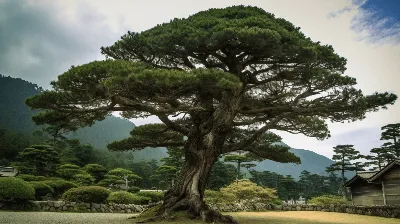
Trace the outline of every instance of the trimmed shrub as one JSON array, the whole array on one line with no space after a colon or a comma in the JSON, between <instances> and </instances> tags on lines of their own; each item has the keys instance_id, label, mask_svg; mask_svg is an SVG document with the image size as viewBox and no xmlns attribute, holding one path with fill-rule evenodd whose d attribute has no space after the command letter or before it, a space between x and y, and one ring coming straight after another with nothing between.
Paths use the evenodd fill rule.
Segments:
<instances>
[{"instance_id":1,"label":"trimmed shrub","mask_svg":"<svg viewBox=\"0 0 400 224\"><path fill-rule=\"evenodd\" d=\"M140 188L138 187L133 186L131 187L128 188L130 189L126 190L130 193L134 194L140 192Z\"/></svg>"},{"instance_id":2,"label":"trimmed shrub","mask_svg":"<svg viewBox=\"0 0 400 224\"><path fill-rule=\"evenodd\" d=\"M60 165L57 169L57 174L64 179L69 180L73 179L73 176L80 172L79 171L80 167L76 165L72 164L62 164L64 165Z\"/></svg>"},{"instance_id":3,"label":"trimmed shrub","mask_svg":"<svg viewBox=\"0 0 400 224\"><path fill-rule=\"evenodd\" d=\"M217 191L211 190L205 190L205 192L204 201L207 203L229 203L234 202L236 198L234 194L230 193Z\"/></svg>"},{"instance_id":4,"label":"trimmed shrub","mask_svg":"<svg viewBox=\"0 0 400 224\"><path fill-rule=\"evenodd\" d=\"M111 203L122 204L134 204L143 205L148 204L151 199L147 197L135 195L131 193L124 191L118 191L116 192L112 192L109 196L107 200L107 201Z\"/></svg>"},{"instance_id":5,"label":"trimmed shrub","mask_svg":"<svg viewBox=\"0 0 400 224\"><path fill-rule=\"evenodd\" d=\"M322 195L324 196L314 197L307 202L307 204L323 205L327 205L336 204L336 205L341 204L346 204L346 200L341 197L342 196L328 195Z\"/></svg>"},{"instance_id":6,"label":"trimmed shrub","mask_svg":"<svg viewBox=\"0 0 400 224\"><path fill-rule=\"evenodd\" d=\"M158 202L162 200L163 200L164 194L163 192L149 191L141 191L137 193L136 194L136 195L145 197L150 198L152 202Z\"/></svg>"},{"instance_id":7,"label":"trimmed shrub","mask_svg":"<svg viewBox=\"0 0 400 224\"><path fill-rule=\"evenodd\" d=\"M276 199L278 198L276 194L276 189L266 188L259 186L247 179L241 179L236 182L232 183L229 185L220 189L220 192L227 194L233 194L239 202L246 200L257 201L265 203L270 203Z\"/></svg>"},{"instance_id":8,"label":"trimmed shrub","mask_svg":"<svg viewBox=\"0 0 400 224\"><path fill-rule=\"evenodd\" d=\"M79 187L70 189L63 194L63 199L74 202L96 203L105 203L111 191L103 187L97 186L82 186L84 187Z\"/></svg>"},{"instance_id":9,"label":"trimmed shrub","mask_svg":"<svg viewBox=\"0 0 400 224\"><path fill-rule=\"evenodd\" d=\"M35 198L35 191L33 187L27 182L21 179L13 177L2 177L4 178L0 178L0 201L21 201L30 200Z\"/></svg>"},{"instance_id":10,"label":"trimmed shrub","mask_svg":"<svg viewBox=\"0 0 400 224\"><path fill-rule=\"evenodd\" d=\"M30 181L32 182L28 182L35 190L35 198L37 199L41 199L42 196L46 196L48 194L54 194L54 190L47 184L42 182L36 181Z\"/></svg>"},{"instance_id":11,"label":"trimmed shrub","mask_svg":"<svg viewBox=\"0 0 400 224\"><path fill-rule=\"evenodd\" d=\"M25 181L42 181L46 180L46 177L42 176L36 176L28 174L20 174L17 176L16 177L21 179Z\"/></svg>"},{"instance_id":12,"label":"trimmed shrub","mask_svg":"<svg viewBox=\"0 0 400 224\"><path fill-rule=\"evenodd\" d=\"M68 181L62 180L48 180L44 181L40 181L48 185L54 190L54 194L53 195L58 198L61 195L68 190L72 188L75 188L79 186L77 184Z\"/></svg>"}]
</instances>

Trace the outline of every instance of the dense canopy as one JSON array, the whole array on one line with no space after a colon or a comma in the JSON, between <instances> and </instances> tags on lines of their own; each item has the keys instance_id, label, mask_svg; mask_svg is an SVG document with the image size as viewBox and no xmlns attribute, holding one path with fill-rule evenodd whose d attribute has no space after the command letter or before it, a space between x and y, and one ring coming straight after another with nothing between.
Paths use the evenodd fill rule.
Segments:
<instances>
[{"instance_id":1,"label":"dense canopy","mask_svg":"<svg viewBox=\"0 0 400 224\"><path fill-rule=\"evenodd\" d=\"M294 25L259 8L247 6L233 6L223 9L212 9L200 12L184 19L175 19L140 33L129 32L113 45L101 48L102 53L108 58L104 61L97 61L71 68L52 83L53 88L29 99L25 102L33 108L46 109L33 118L37 124L63 125L67 128L90 125L97 120L103 119L113 111L121 111L124 118L138 118L153 115L158 117L163 124L148 124L131 131L131 138L110 144L110 149L117 150L139 149L148 146L183 146L186 161L178 181L166 195L163 206L158 213L158 217L167 217L176 210L187 209L193 217L201 216L207 221L233 222L230 218L224 217L211 210L202 202L206 180L214 163L220 154L242 150L251 152L264 158L284 162L299 162L294 156L287 152L288 148L273 143L282 139L268 130L280 130L323 139L330 136L326 120L338 122L364 119L366 113L384 108L396 100L397 95L386 93L376 93L365 96L361 90L355 88L356 79L343 75L346 69L346 59L336 54L331 45L323 45L308 38Z\"/></svg>"}]
</instances>

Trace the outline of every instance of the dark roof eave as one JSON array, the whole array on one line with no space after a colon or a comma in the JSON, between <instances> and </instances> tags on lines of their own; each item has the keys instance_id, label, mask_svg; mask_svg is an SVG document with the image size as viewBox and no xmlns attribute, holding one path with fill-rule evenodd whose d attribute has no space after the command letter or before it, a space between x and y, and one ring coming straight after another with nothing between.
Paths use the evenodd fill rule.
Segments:
<instances>
[{"instance_id":1,"label":"dark roof eave","mask_svg":"<svg viewBox=\"0 0 400 224\"><path fill-rule=\"evenodd\" d=\"M394 160L381 170L379 171L368 179L368 182L372 182L378 178L386 172L391 168L396 165L400 165L400 161L396 160Z\"/></svg>"}]
</instances>

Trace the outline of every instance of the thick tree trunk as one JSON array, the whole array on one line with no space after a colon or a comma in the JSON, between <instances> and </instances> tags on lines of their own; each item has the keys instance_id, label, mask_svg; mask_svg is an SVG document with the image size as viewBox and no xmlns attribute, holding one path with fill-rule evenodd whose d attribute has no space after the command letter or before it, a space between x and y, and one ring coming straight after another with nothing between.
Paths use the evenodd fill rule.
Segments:
<instances>
[{"instance_id":1,"label":"thick tree trunk","mask_svg":"<svg viewBox=\"0 0 400 224\"><path fill-rule=\"evenodd\" d=\"M187 211L189 218L195 219L199 218L209 223L215 222L235 224L237 223L231 216L224 216L220 213L209 208L203 201L205 188L209 175L214 164L222 153L222 149L226 138L232 130L232 124L235 112L239 104L240 94L234 93L224 93L217 109L213 112L201 112L191 117L195 125L190 132L184 148L185 154L185 163L181 171L180 176L171 189L166 192L162 206L158 211L155 218L169 219L176 211ZM207 95L199 97L201 106L208 108L213 108L213 98Z\"/></svg>"},{"instance_id":2,"label":"thick tree trunk","mask_svg":"<svg viewBox=\"0 0 400 224\"><path fill-rule=\"evenodd\" d=\"M213 166L217 160L220 152L215 143L221 141L215 141L211 134L201 137L194 137L198 139L189 139L188 143L185 147L185 163L181 171L180 176L173 186L166 192L163 203L153 220L162 219L170 219L176 211L186 211L190 219L201 219L207 222L238 223L229 216L224 216L220 213L209 208L203 201L207 180Z\"/></svg>"},{"instance_id":3,"label":"thick tree trunk","mask_svg":"<svg viewBox=\"0 0 400 224\"><path fill-rule=\"evenodd\" d=\"M173 187L168 191L166 193L163 204L156 216L167 219L175 212L184 210L187 211L189 218L195 219L199 218L207 222L238 223L228 216L224 216L218 212L212 210L203 202L205 188L206 186L207 180L213 165L218 158L218 155L212 150L199 150L197 154L191 153L186 153L186 162L181 172L180 177Z\"/></svg>"}]
</instances>

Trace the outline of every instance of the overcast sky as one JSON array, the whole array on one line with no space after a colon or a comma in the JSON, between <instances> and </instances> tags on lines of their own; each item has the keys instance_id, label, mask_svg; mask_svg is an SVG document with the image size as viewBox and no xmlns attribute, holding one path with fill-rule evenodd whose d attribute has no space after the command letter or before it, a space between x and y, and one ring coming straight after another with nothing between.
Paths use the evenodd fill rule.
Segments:
<instances>
[{"instance_id":1,"label":"overcast sky","mask_svg":"<svg viewBox=\"0 0 400 224\"><path fill-rule=\"evenodd\" d=\"M139 0L68 0L63 1L43 0L39 1L19 0L0 0L0 74L13 77L18 77L37 84L45 88L49 88L49 83L72 65L78 65L105 58L100 53L100 47L111 45L129 30L134 31L142 31L177 17L181 18L209 8L218 8L241 4L257 6L287 20L300 27L305 34L316 41L332 45L338 54L348 59L346 75L357 78L359 88L366 93L389 91L400 95L400 7L400 0L245 0L204 0L200 1L182 0ZM380 127L387 124L400 122L400 101L387 110L367 115L366 119L361 122L329 125L333 137L324 141L319 141L299 135L294 135L278 132L291 147L311 150L330 158L333 154L332 147L339 144L352 144L363 153L367 153L371 148L380 146ZM146 120L131 120L138 125L155 121L151 118Z\"/></svg>"}]
</instances>

